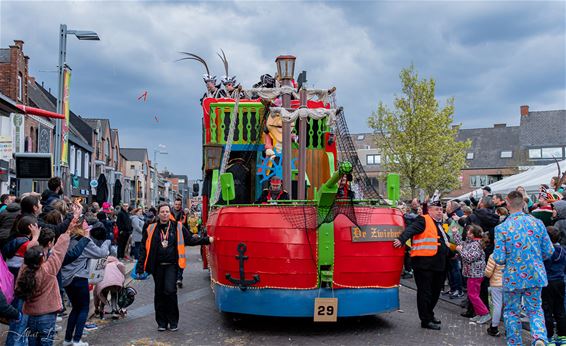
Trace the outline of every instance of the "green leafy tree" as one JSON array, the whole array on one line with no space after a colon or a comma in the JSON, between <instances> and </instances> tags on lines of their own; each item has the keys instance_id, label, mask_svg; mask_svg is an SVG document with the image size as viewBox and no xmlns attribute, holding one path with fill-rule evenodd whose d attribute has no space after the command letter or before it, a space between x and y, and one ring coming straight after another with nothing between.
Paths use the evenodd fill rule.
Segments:
<instances>
[{"instance_id":1,"label":"green leafy tree","mask_svg":"<svg viewBox=\"0 0 566 346\"><path fill-rule=\"evenodd\" d=\"M453 125L454 99L450 97L443 108L439 108L439 103L435 97L435 79L424 79L420 80L413 66L402 70L400 74L403 95L395 97L393 111L380 101L377 111L368 118L369 125L374 131L377 146L380 150L382 155L382 164L387 171L400 174L404 195L409 191L411 198L417 197L418 189L424 189L430 196L437 189L441 191L450 191L460 186L459 178L461 169L465 167L465 159L466 151L471 145L470 141L462 142L456 141L459 125Z\"/></svg>"}]
</instances>

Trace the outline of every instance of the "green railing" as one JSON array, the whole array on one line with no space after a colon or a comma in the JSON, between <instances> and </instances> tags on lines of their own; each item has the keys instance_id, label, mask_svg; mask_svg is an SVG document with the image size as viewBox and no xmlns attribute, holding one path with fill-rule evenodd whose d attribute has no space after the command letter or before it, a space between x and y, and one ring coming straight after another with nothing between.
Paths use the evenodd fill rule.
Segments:
<instances>
[{"instance_id":1,"label":"green railing","mask_svg":"<svg viewBox=\"0 0 566 346\"><path fill-rule=\"evenodd\" d=\"M324 137L326 132L331 131L327 123L326 119L316 120L308 117L307 124L307 129L306 133L307 139L307 148L312 149L324 149Z\"/></svg>"},{"instance_id":2,"label":"green railing","mask_svg":"<svg viewBox=\"0 0 566 346\"><path fill-rule=\"evenodd\" d=\"M238 117L236 121L236 125L233 142L235 144L254 144L260 141L262 131L261 127L264 108L261 103L245 102L240 102L238 109ZM232 111L235 103L229 102L220 102L210 104L210 144L225 144L228 136Z\"/></svg>"},{"instance_id":3,"label":"green railing","mask_svg":"<svg viewBox=\"0 0 566 346\"><path fill-rule=\"evenodd\" d=\"M262 141L263 129L264 120L262 118L264 114L264 108L261 103L247 102L240 102L238 110L238 116L234 133L233 144L256 144ZM234 106L234 102L219 102L210 104L210 142L206 144L225 144L228 136L232 111ZM316 120L309 118L307 122L307 148L312 149L320 149L324 148L324 134L330 130L326 123L326 119ZM293 132L298 131L295 126Z\"/></svg>"}]
</instances>

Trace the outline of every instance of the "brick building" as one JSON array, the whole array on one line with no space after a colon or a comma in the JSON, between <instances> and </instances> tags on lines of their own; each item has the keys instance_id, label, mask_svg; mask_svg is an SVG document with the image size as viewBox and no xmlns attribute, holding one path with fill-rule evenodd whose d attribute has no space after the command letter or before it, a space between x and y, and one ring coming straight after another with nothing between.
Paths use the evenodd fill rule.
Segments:
<instances>
[{"instance_id":1,"label":"brick building","mask_svg":"<svg viewBox=\"0 0 566 346\"><path fill-rule=\"evenodd\" d=\"M35 79L29 75L28 69L29 57L25 55L23 50L24 42L20 40L15 40L13 45L0 49L0 91L9 98L13 100L18 104L41 108L37 103L39 98L34 98L32 102L32 97L38 95L33 88L36 84ZM3 126L10 126L23 127L23 135L19 129L9 137L3 135L2 142L12 141L12 152L53 153L54 122L50 119L27 114L23 115L18 115L14 112L12 118L16 117L21 120L8 122ZM18 181L14 179L11 185L17 185L16 190L41 192L46 187L46 183L41 181L27 180ZM12 160L11 167L12 172L15 167Z\"/></svg>"},{"instance_id":2,"label":"brick building","mask_svg":"<svg viewBox=\"0 0 566 346\"><path fill-rule=\"evenodd\" d=\"M27 92L28 72L28 65L29 57L24 54L23 49L24 42L20 40L15 40L14 45L10 45L9 48L4 48L0 49L0 89L4 95L21 104L27 105L28 91Z\"/></svg>"}]
</instances>

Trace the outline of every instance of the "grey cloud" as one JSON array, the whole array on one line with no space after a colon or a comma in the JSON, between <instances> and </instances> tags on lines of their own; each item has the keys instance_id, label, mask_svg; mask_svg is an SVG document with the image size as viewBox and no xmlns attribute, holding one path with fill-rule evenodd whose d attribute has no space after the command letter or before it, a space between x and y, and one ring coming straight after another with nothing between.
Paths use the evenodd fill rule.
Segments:
<instances>
[{"instance_id":1,"label":"grey cloud","mask_svg":"<svg viewBox=\"0 0 566 346\"><path fill-rule=\"evenodd\" d=\"M73 69L71 103L75 113L110 117L113 126L120 128L121 142L123 146L151 148L166 140L170 153L179 148L179 154L160 157L168 167L197 177L200 172L200 125L201 111L198 101L205 89L201 78L204 69L193 61L173 62L180 57L177 51L192 51L206 58L215 75L223 75L223 68L215 53L222 47L228 56L231 71L245 87L255 83L261 74L275 72L274 58L281 53L297 54L297 71L308 70L309 85L338 88L338 102L346 108L351 131L367 131L366 119L381 101L391 105L395 94L400 94L399 70L413 63L421 77L436 78L438 99L442 105L449 96L456 97L456 119L467 127L490 126L497 118L509 123L518 122L518 106L528 102L533 109L564 108L565 89L564 3L486 2L266 2L237 1L204 3L132 2L3 2L0 23L0 43L4 48L17 38L25 39L32 73L55 89L57 74L38 71L55 69L57 61L57 31L60 22L67 22L70 27L95 30L101 35L101 42L81 42L69 37L69 63ZM11 14L23 10L34 24L33 29ZM140 103L135 98L146 89L151 95L147 103ZM157 125L152 118L156 115L161 118Z\"/></svg>"}]
</instances>

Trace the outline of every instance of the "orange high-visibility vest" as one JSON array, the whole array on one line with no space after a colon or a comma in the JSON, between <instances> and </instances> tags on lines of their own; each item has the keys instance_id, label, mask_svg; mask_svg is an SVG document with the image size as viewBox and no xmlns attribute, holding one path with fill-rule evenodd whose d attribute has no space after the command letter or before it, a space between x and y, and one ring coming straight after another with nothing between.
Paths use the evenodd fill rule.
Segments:
<instances>
[{"instance_id":1,"label":"orange high-visibility vest","mask_svg":"<svg viewBox=\"0 0 566 346\"><path fill-rule=\"evenodd\" d=\"M186 262L185 249L184 238L182 229L183 227L180 222L176 222L177 228L177 243L178 259L178 263L179 267L184 269L186 266ZM146 240L146 258L144 264L144 270L145 270L149 256L151 248L152 241L154 233L157 227L157 222L148 226L148 236Z\"/></svg>"},{"instance_id":2,"label":"orange high-visibility vest","mask_svg":"<svg viewBox=\"0 0 566 346\"><path fill-rule=\"evenodd\" d=\"M436 223L428 214L423 216L425 220L425 230L421 233L413 236L411 243L412 244L410 256L412 257L419 256L433 256L437 253L439 245L440 245L439 240L438 229Z\"/></svg>"}]
</instances>

